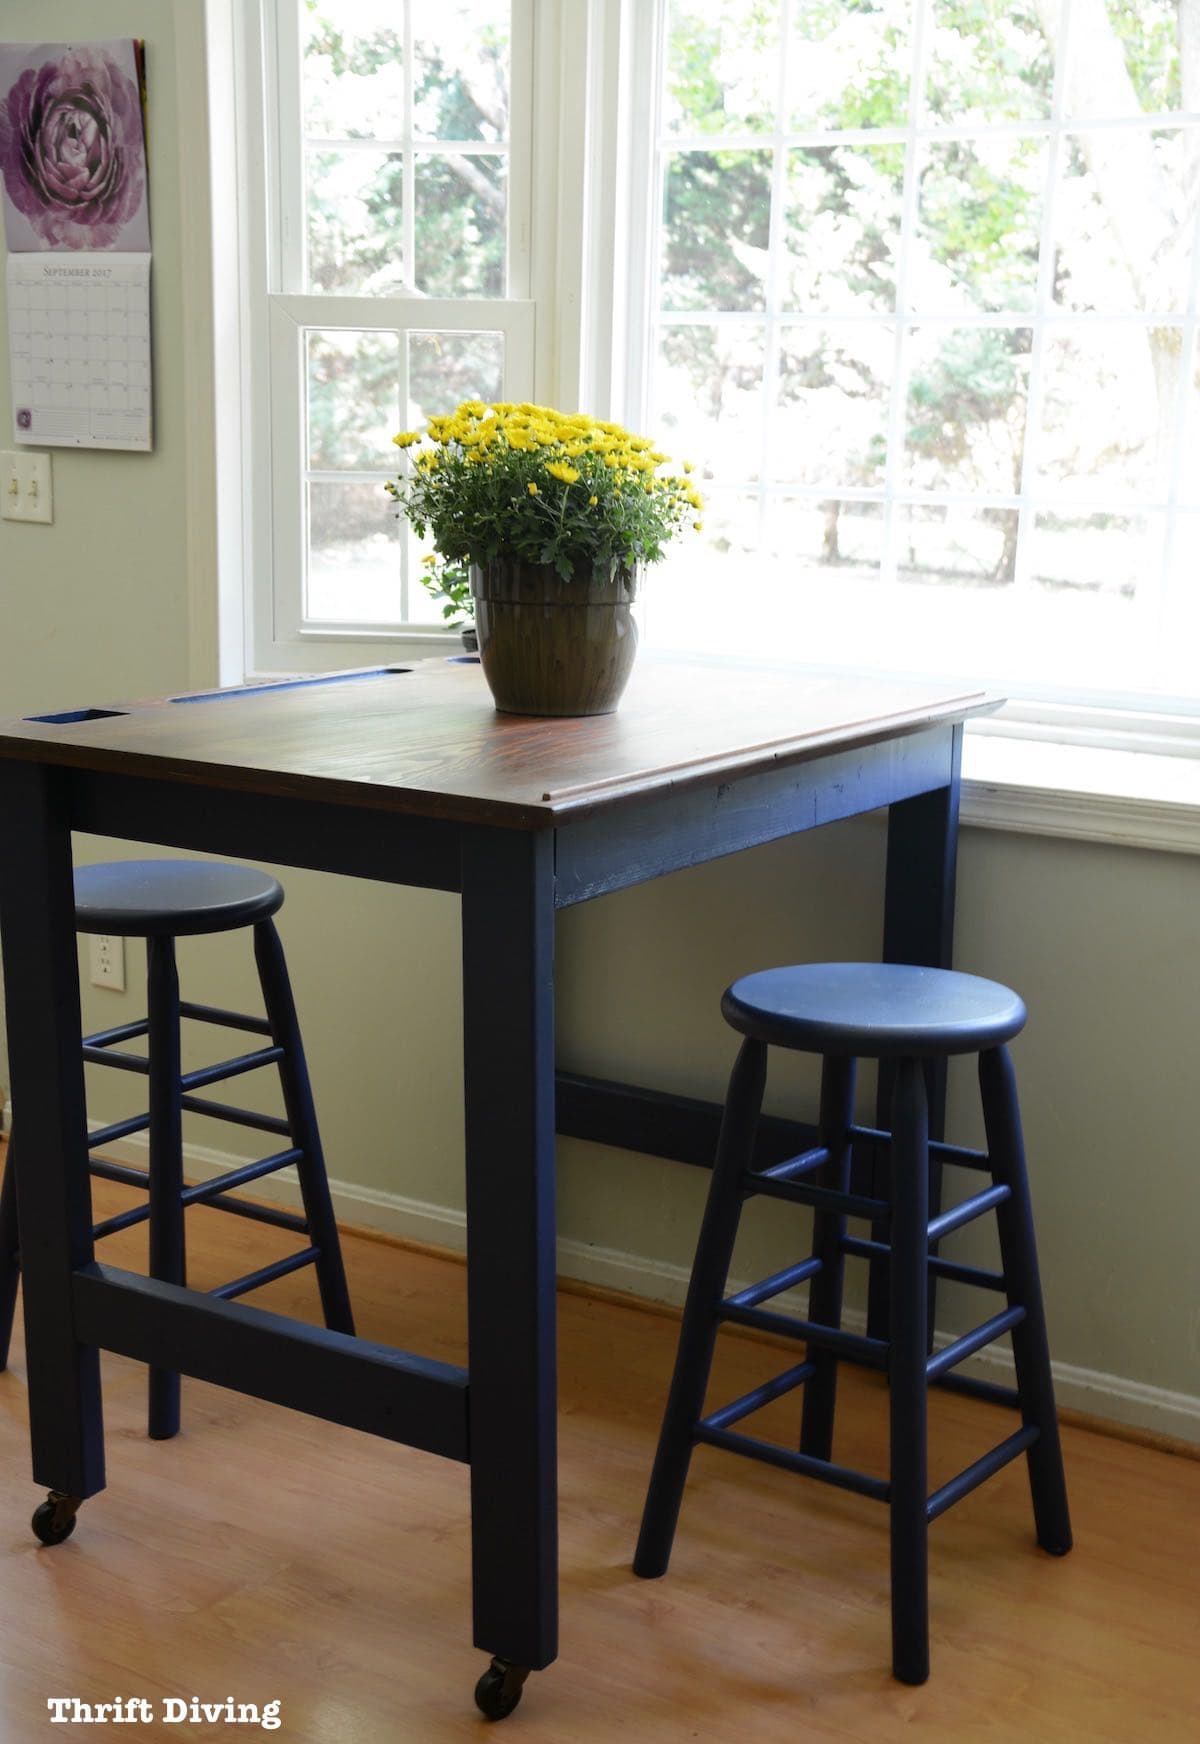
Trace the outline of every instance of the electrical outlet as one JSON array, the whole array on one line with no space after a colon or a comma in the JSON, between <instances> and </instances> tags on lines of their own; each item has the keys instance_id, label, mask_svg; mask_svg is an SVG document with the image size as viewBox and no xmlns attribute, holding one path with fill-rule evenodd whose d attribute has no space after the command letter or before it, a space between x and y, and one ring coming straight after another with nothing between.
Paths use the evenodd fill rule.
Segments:
<instances>
[{"instance_id":1,"label":"electrical outlet","mask_svg":"<svg viewBox=\"0 0 1200 1744\"><path fill-rule=\"evenodd\" d=\"M124 941L122 937L109 935L90 935L89 943L90 959L90 980L92 985L123 992L125 988L125 964Z\"/></svg>"},{"instance_id":2,"label":"electrical outlet","mask_svg":"<svg viewBox=\"0 0 1200 1744\"><path fill-rule=\"evenodd\" d=\"M0 456L0 515L6 519L49 524L53 519L51 463L49 454L29 452L6 452Z\"/></svg>"}]
</instances>

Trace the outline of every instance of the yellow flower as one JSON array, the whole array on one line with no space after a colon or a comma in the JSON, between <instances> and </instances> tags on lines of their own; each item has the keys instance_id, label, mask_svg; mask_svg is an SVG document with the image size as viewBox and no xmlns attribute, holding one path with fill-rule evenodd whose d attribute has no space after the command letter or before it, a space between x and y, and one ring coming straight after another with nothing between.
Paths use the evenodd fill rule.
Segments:
<instances>
[{"instance_id":1,"label":"yellow flower","mask_svg":"<svg viewBox=\"0 0 1200 1744\"><path fill-rule=\"evenodd\" d=\"M537 484L532 481L528 483L527 488L528 493L532 496L536 496L539 494Z\"/></svg>"},{"instance_id":2,"label":"yellow flower","mask_svg":"<svg viewBox=\"0 0 1200 1744\"><path fill-rule=\"evenodd\" d=\"M694 464L690 461L685 461L683 464L683 470L685 474L691 474L694 469Z\"/></svg>"},{"instance_id":3,"label":"yellow flower","mask_svg":"<svg viewBox=\"0 0 1200 1744\"><path fill-rule=\"evenodd\" d=\"M703 522L698 520L692 524L695 531L700 532L703 530Z\"/></svg>"},{"instance_id":4,"label":"yellow flower","mask_svg":"<svg viewBox=\"0 0 1200 1744\"><path fill-rule=\"evenodd\" d=\"M599 501L598 495L591 495L588 500L589 506L597 506Z\"/></svg>"},{"instance_id":5,"label":"yellow flower","mask_svg":"<svg viewBox=\"0 0 1200 1744\"><path fill-rule=\"evenodd\" d=\"M400 433L393 437L394 444L403 449L409 447L421 439L421 432L409 431Z\"/></svg>"},{"instance_id":6,"label":"yellow flower","mask_svg":"<svg viewBox=\"0 0 1200 1744\"><path fill-rule=\"evenodd\" d=\"M569 485L577 482L581 475L577 469L564 462L557 461L546 463L546 470L550 475Z\"/></svg>"},{"instance_id":7,"label":"yellow flower","mask_svg":"<svg viewBox=\"0 0 1200 1744\"><path fill-rule=\"evenodd\" d=\"M429 566L435 565L438 560L436 553L429 553L422 557L421 561L422 565Z\"/></svg>"}]
</instances>

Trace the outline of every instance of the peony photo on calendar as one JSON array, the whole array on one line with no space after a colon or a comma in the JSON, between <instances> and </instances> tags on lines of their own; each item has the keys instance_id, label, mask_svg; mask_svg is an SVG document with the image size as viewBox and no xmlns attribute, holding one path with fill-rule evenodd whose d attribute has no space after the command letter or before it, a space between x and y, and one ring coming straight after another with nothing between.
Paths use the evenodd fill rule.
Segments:
<instances>
[{"instance_id":1,"label":"peony photo on calendar","mask_svg":"<svg viewBox=\"0 0 1200 1744\"><path fill-rule=\"evenodd\" d=\"M144 253L150 248L141 45L130 39L81 44L0 44L0 157L6 240L10 253L113 250Z\"/></svg>"}]
</instances>

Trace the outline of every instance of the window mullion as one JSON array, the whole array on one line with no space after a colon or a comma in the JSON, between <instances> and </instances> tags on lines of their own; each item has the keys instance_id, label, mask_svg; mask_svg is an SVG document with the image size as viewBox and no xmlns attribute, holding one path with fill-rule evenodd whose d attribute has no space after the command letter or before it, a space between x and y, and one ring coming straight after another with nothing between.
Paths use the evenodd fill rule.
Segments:
<instances>
[{"instance_id":1,"label":"window mullion","mask_svg":"<svg viewBox=\"0 0 1200 1744\"><path fill-rule=\"evenodd\" d=\"M920 160L920 120L923 110L925 82L925 42L933 0L917 0L913 16L912 57L901 215L896 267L895 325L891 397L889 407L885 477L885 498L880 570L882 582L893 586L898 581L896 495L900 488L905 445L908 359L911 349L907 328L910 257L917 224Z\"/></svg>"}]
</instances>

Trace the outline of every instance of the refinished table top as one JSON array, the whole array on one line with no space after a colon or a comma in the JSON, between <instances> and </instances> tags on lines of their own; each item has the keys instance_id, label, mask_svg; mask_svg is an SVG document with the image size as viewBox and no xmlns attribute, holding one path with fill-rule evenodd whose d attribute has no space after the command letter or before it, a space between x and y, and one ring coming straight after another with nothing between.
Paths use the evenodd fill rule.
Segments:
<instances>
[{"instance_id":1,"label":"refinished table top","mask_svg":"<svg viewBox=\"0 0 1200 1744\"><path fill-rule=\"evenodd\" d=\"M534 829L593 814L668 788L678 789L872 743L991 710L1000 699L952 685L840 676L643 654L617 713L589 718L545 719L497 713L478 664L437 660L126 704L116 703L0 722L0 757L419 814Z\"/></svg>"}]
</instances>

